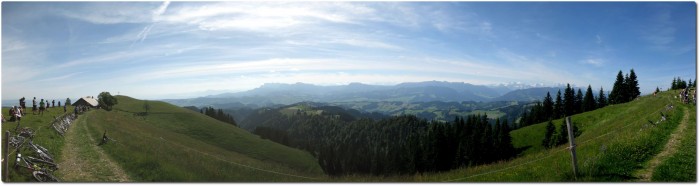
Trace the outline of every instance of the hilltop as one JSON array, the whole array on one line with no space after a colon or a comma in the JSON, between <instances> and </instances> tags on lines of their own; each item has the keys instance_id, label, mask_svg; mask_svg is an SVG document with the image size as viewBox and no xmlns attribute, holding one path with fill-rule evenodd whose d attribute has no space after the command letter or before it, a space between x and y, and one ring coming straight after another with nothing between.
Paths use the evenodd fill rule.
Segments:
<instances>
[{"instance_id":1,"label":"hilltop","mask_svg":"<svg viewBox=\"0 0 700 186\"><path fill-rule=\"evenodd\" d=\"M72 132L87 133L87 143L97 144L104 131L109 138L115 140L100 147L128 176L133 181L312 181L316 178L323 177L323 173L314 158L307 152L291 148L263 139L246 131L196 112L159 101L148 101L151 110L145 116L143 106L145 101L125 96L116 96L119 102L112 111L98 110L91 111L83 115L77 120ZM71 181L79 181L83 178Z\"/></svg>"}]
</instances>

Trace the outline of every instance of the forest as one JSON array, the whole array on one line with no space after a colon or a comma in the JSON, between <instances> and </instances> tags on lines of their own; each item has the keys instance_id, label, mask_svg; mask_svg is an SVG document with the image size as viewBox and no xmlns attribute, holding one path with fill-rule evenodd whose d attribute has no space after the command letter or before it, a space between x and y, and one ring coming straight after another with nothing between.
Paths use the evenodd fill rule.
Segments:
<instances>
[{"instance_id":1,"label":"forest","mask_svg":"<svg viewBox=\"0 0 700 186\"><path fill-rule=\"evenodd\" d=\"M616 104L625 103L633 100L640 95L639 87L637 77L633 69L631 69L629 74L622 75L622 71L619 71L616 77L616 80L610 93L607 98L602 87L600 89L597 96L593 95L593 90L589 84L585 94L579 88L576 92L568 83L565 89L563 97L560 90L554 100L548 91L542 102L536 101L529 111L523 112L518 128L555 119L563 118L563 117L590 111L604 107L609 104ZM677 83L674 78L674 85Z\"/></svg>"},{"instance_id":2,"label":"forest","mask_svg":"<svg viewBox=\"0 0 700 186\"><path fill-rule=\"evenodd\" d=\"M396 116L378 120L364 118L351 121L347 121L333 117L309 114L301 112L292 116L286 116L274 110L255 113L250 118L267 118L253 132L260 136L290 146L306 150L316 156L323 170L330 175L364 174L379 175L410 174L421 172L429 172L444 171L465 166L485 164L514 157L517 153L511 143L510 131L512 127L507 121L490 120L484 115L471 115L467 117L457 117L451 122L428 121L412 115Z\"/></svg>"}]
</instances>

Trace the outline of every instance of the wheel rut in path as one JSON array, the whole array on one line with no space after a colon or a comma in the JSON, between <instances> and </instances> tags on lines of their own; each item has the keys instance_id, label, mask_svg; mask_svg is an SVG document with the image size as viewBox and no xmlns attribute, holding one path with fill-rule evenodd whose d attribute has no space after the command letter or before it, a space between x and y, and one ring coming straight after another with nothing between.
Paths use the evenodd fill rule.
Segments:
<instances>
[{"instance_id":1,"label":"wheel rut in path","mask_svg":"<svg viewBox=\"0 0 700 186\"><path fill-rule=\"evenodd\" d=\"M672 133L669 139L665 145L663 150L651 159L646 167L638 172L637 176L639 180L637 181L647 182L651 181L651 177L656 167L660 165L663 160L667 159L672 155L676 153L680 144L680 141L687 126L688 122L689 113L687 108L683 108L684 110L684 116L681 122L677 127Z\"/></svg>"},{"instance_id":2,"label":"wheel rut in path","mask_svg":"<svg viewBox=\"0 0 700 186\"><path fill-rule=\"evenodd\" d=\"M92 135L88 132L87 119L91 113L87 113L80 116L65 134L65 141L61 161L59 164L59 176L61 181L68 182L127 182L131 181L123 169L110 158L101 148L97 146L98 143Z\"/></svg>"}]
</instances>

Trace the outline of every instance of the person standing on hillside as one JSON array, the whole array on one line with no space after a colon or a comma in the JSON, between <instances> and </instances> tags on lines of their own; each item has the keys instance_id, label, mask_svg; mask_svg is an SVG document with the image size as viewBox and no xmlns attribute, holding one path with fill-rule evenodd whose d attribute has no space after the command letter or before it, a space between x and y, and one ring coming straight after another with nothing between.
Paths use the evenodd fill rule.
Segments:
<instances>
[{"instance_id":1,"label":"person standing on hillside","mask_svg":"<svg viewBox=\"0 0 700 186\"><path fill-rule=\"evenodd\" d=\"M22 97L20 100L20 106L22 110L22 114L25 115L26 115L26 103L25 99L26 101L25 97Z\"/></svg>"},{"instance_id":2,"label":"person standing on hillside","mask_svg":"<svg viewBox=\"0 0 700 186\"><path fill-rule=\"evenodd\" d=\"M64 111L65 114L67 112L67 108L66 105L63 105ZM60 101L59 104L60 106Z\"/></svg>"},{"instance_id":3,"label":"person standing on hillside","mask_svg":"<svg viewBox=\"0 0 700 186\"><path fill-rule=\"evenodd\" d=\"M45 104L43 99L41 99L39 105L40 105L39 107L39 111L40 115L43 115L43 113L45 109Z\"/></svg>"},{"instance_id":4,"label":"person standing on hillside","mask_svg":"<svg viewBox=\"0 0 700 186\"><path fill-rule=\"evenodd\" d=\"M11 107L8 111L9 116L10 118L9 120L10 122L14 122L15 120L15 111L14 107Z\"/></svg>"},{"instance_id":5,"label":"person standing on hillside","mask_svg":"<svg viewBox=\"0 0 700 186\"><path fill-rule=\"evenodd\" d=\"M20 107L23 111L26 109L25 98L26 97L22 97L19 101L20 103ZM24 112L22 113L25 114Z\"/></svg>"},{"instance_id":6,"label":"person standing on hillside","mask_svg":"<svg viewBox=\"0 0 700 186\"><path fill-rule=\"evenodd\" d=\"M52 104L51 107L55 107L55 100L52 100Z\"/></svg>"},{"instance_id":7,"label":"person standing on hillside","mask_svg":"<svg viewBox=\"0 0 700 186\"><path fill-rule=\"evenodd\" d=\"M34 115L35 115L37 110L37 106L36 97L34 97L33 102L33 106L32 110Z\"/></svg>"}]
</instances>

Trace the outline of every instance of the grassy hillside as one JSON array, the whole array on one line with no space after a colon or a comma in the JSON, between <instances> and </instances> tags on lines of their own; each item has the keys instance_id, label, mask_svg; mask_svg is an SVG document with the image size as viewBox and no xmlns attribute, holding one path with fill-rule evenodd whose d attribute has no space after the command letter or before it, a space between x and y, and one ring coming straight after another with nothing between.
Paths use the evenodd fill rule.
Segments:
<instances>
[{"instance_id":1,"label":"grassy hillside","mask_svg":"<svg viewBox=\"0 0 700 186\"><path fill-rule=\"evenodd\" d=\"M570 153L565 145L545 150L541 145L545 122L512 131L513 143L516 148L525 149L518 158L513 160L437 173L381 177L357 175L334 177L325 177L316 160L309 153L264 140L243 130L193 111L161 102L149 101L151 108L149 116L142 116L144 101L118 95L119 102L114 111L94 110L80 116L72 131L81 133L78 138L100 139L105 130L110 138L117 140L98 147L121 167L132 181L296 181L300 182L319 181L356 181L501 182L636 181L641 181L636 172L653 168L652 181L696 181L696 106L682 104L672 97L676 92L664 92L656 96L645 96L628 103L609 106L590 112L575 115L571 118L579 127L583 134L576 138L579 172L578 176L573 176ZM52 150L60 162L64 139L47 126L53 116L63 114L58 112L52 112L45 116L27 115L22 124L38 130L35 142ZM679 127L685 127L685 132L674 137L680 139L677 151L661 160L660 166L649 168L649 162L667 148L667 142ZM11 181L30 181L30 177L10 171ZM3 123L3 131L14 130L14 123ZM667 120L656 124L649 124L661 120L661 113L668 115ZM102 174L109 174L109 169L100 169ZM560 127L561 120L554 120L555 126Z\"/></svg>"},{"instance_id":2,"label":"grassy hillside","mask_svg":"<svg viewBox=\"0 0 700 186\"><path fill-rule=\"evenodd\" d=\"M99 139L106 130L109 137L117 141L101 147L118 163L134 181L315 181L311 178L323 177L323 173L316 161L309 153L264 140L243 130L190 110L161 102L150 101L150 115L142 116L134 113L143 112L144 101L122 96L117 96L119 103L113 111L95 110L84 115L90 135Z\"/></svg>"},{"instance_id":3,"label":"grassy hillside","mask_svg":"<svg viewBox=\"0 0 700 186\"><path fill-rule=\"evenodd\" d=\"M575 177L572 172L570 151L564 145L550 149L544 149L540 144L544 136L544 127L546 123L537 124L512 131L513 143L517 148L527 148L519 158L508 161L438 173L434 173L378 178L380 177L348 176L338 179L344 181L413 181L446 182L557 182L580 181L638 181L633 172L644 168L646 162L661 151L672 132L682 121L686 109L692 117L697 113L695 106L684 105L673 98L674 92L664 92L657 96L645 96L628 103L608 106L597 110L572 116L572 121L578 124L583 134L576 138L579 171L579 175ZM677 174L682 171L684 175L695 175L695 166L682 165L678 162L696 163L694 148L695 130L690 129L678 154L669 159L665 165L670 166L674 172L664 174ZM668 120L652 126L648 121L658 122L661 118L660 111L668 115ZM674 181L695 181L695 177L685 176ZM559 127L561 120L554 120L555 126ZM667 110L668 105L674 105L673 109ZM690 126L695 124L694 116L691 122Z\"/></svg>"},{"instance_id":4,"label":"grassy hillside","mask_svg":"<svg viewBox=\"0 0 700 186\"><path fill-rule=\"evenodd\" d=\"M20 123L20 128L25 127L29 127L35 131L35 137L33 141L35 144L40 145L46 148L54 155L55 161L59 162L64 144L64 140L50 125L54 118L64 114L62 107L48 108L48 112L46 112L42 115L36 115L32 114L31 108L27 107L28 114L23 117ZM31 173L24 170L18 171L12 168L2 171L9 171L9 177L11 182L19 182L34 181ZM5 131L11 131L12 135L16 135L15 130L18 122L8 122L10 121L2 123L2 133L3 143L5 143ZM9 120L9 113L8 115L9 108L2 108L3 117ZM16 153L10 155L9 165L13 165L15 160L14 159ZM68 106L66 111L70 112L73 110L73 106ZM22 150L21 154L32 154L25 150ZM14 148L10 147L10 152L17 152ZM4 148L2 148L2 154L6 153ZM31 99L29 105L31 107Z\"/></svg>"},{"instance_id":5,"label":"grassy hillside","mask_svg":"<svg viewBox=\"0 0 700 186\"><path fill-rule=\"evenodd\" d=\"M489 165L453 171L446 173L433 175L430 179L450 181L597 181L633 181L637 178L632 176L634 171L643 168L644 163L650 159L662 149L670 134L682 121L684 109L688 109L690 115L696 115L695 107L684 105L671 97L675 93L665 92L657 96L646 96L629 103L609 106L595 111L579 114L572 117L572 121L578 124L583 133L576 139L579 171L579 175L576 179L572 173L570 152L563 146L548 150L544 150L541 145L545 123L537 124L512 132L514 145L520 148L528 148L522 157L512 161ZM656 125L651 125L648 121L658 122L661 117L660 112L669 115L669 120ZM555 125L559 128L560 120L554 120ZM673 109L667 110L668 105L674 105ZM697 135L691 132L693 136Z\"/></svg>"}]
</instances>

